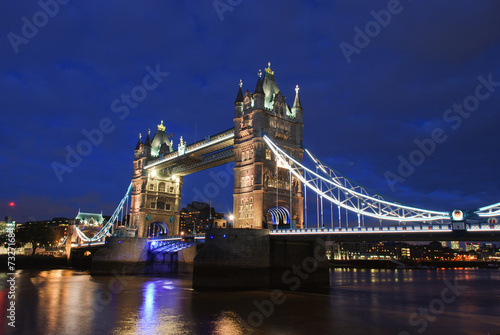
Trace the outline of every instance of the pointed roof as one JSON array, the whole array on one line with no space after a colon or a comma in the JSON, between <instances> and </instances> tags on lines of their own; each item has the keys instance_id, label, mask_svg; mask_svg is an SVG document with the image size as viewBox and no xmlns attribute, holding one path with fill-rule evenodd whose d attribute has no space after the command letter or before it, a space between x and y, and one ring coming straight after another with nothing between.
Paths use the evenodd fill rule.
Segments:
<instances>
[{"instance_id":1,"label":"pointed roof","mask_svg":"<svg viewBox=\"0 0 500 335\"><path fill-rule=\"evenodd\" d=\"M264 104L266 108L272 108L273 105L274 95L278 94L280 91L275 81L274 75L274 71L271 70L270 65L270 61L268 64L268 68L265 69L265 73L264 78L262 81L263 90L265 95L265 102Z\"/></svg>"},{"instance_id":2,"label":"pointed roof","mask_svg":"<svg viewBox=\"0 0 500 335\"><path fill-rule=\"evenodd\" d=\"M263 85L261 78L262 74L262 72L259 68L258 77L258 79L256 87L254 94L257 93L259 93L264 94Z\"/></svg>"},{"instance_id":3,"label":"pointed roof","mask_svg":"<svg viewBox=\"0 0 500 335\"><path fill-rule=\"evenodd\" d=\"M79 208L79 211L75 219L81 221L81 223L87 223L92 222L96 223L101 224L104 222L104 217L103 219L102 210L100 214L96 213L89 213L81 212Z\"/></svg>"},{"instance_id":4,"label":"pointed roof","mask_svg":"<svg viewBox=\"0 0 500 335\"><path fill-rule=\"evenodd\" d=\"M242 85L243 84L241 79L240 78L239 87L238 93L236 98L235 103L239 103L241 102L242 104L243 100Z\"/></svg>"},{"instance_id":5,"label":"pointed roof","mask_svg":"<svg viewBox=\"0 0 500 335\"><path fill-rule=\"evenodd\" d=\"M302 108L299 96L299 87L297 84L295 89L296 93L296 94L293 106L293 108L297 108L301 110L303 110L303 108Z\"/></svg>"},{"instance_id":6,"label":"pointed roof","mask_svg":"<svg viewBox=\"0 0 500 335\"><path fill-rule=\"evenodd\" d=\"M141 145L142 145L141 138L142 136L140 132L139 135L139 139L137 144L135 148L135 150L139 150Z\"/></svg>"},{"instance_id":7,"label":"pointed roof","mask_svg":"<svg viewBox=\"0 0 500 335\"><path fill-rule=\"evenodd\" d=\"M148 135L144 144L146 146L151 146L150 131L148 128Z\"/></svg>"},{"instance_id":8,"label":"pointed roof","mask_svg":"<svg viewBox=\"0 0 500 335\"><path fill-rule=\"evenodd\" d=\"M154 156L158 155L163 144L166 144L169 148L170 146L170 142L169 137L166 133L165 131L165 127L163 124L163 120L161 120L161 124L159 125L158 126L157 131L154 136L151 142L151 145L152 149L151 154Z\"/></svg>"}]
</instances>

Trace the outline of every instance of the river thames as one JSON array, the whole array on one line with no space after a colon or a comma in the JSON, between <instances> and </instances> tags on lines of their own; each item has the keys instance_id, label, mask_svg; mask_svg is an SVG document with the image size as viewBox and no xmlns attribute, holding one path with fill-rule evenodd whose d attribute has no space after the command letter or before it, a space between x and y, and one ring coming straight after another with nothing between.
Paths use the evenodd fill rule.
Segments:
<instances>
[{"instance_id":1,"label":"river thames","mask_svg":"<svg viewBox=\"0 0 500 335\"><path fill-rule=\"evenodd\" d=\"M500 269L377 270L331 269L331 286L315 293L286 292L282 293L270 290L235 292L199 292L191 290L191 276L123 276L93 277L84 272L72 270L20 271L16 272L15 305L15 329L9 326L7 316L9 286L6 273L0 274L2 318L0 324L3 334L66 334L70 335L121 334L347 334L500 334Z\"/></svg>"}]
</instances>

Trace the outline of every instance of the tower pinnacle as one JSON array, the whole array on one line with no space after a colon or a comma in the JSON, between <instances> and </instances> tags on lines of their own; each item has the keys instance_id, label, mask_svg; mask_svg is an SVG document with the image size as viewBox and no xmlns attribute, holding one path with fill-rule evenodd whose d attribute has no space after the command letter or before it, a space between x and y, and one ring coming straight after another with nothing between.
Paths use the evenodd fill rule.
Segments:
<instances>
[{"instance_id":1,"label":"tower pinnacle","mask_svg":"<svg viewBox=\"0 0 500 335\"><path fill-rule=\"evenodd\" d=\"M271 75L269 76L274 76L274 71L271 70L270 65L271 67L271 62L268 62L268 68L265 69L266 74Z\"/></svg>"},{"instance_id":2,"label":"tower pinnacle","mask_svg":"<svg viewBox=\"0 0 500 335\"><path fill-rule=\"evenodd\" d=\"M299 87L297 84L295 89L296 93L296 94L294 102L293 107L294 108L302 110L304 109L302 108L299 96Z\"/></svg>"},{"instance_id":3,"label":"tower pinnacle","mask_svg":"<svg viewBox=\"0 0 500 335\"><path fill-rule=\"evenodd\" d=\"M165 131L165 126L163 124L163 120L161 120L161 124L159 125L158 126L157 130L160 131Z\"/></svg>"},{"instance_id":4,"label":"tower pinnacle","mask_svg":"<svg viewBox=\"0 0 500 335\"><path fill-rule=\"evenodd\" d=\"M243 98L242 87L243 83L241 79L240 80L240 81L238 85L239 87L237 95L235 102L236 103L241 103L243 102Z\"/></svg>"}]
</instances>

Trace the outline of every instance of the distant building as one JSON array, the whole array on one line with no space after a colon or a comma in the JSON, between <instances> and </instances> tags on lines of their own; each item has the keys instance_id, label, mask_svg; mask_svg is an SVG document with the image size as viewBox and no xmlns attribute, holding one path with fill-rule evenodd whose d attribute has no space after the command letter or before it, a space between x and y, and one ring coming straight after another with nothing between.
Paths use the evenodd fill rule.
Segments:
<instances>
[{"instance_id":1,"label":"distant building","mask_svg":"<svg viewBox=\"0 0 500 335\"><path fill-rule=\"evenodd\" d=\"M179 230L182 234L204 233L205 229L210 228L225 228L227 224L223 213L216 213L214 208L207 203L193 202L181 210Z\"/></svg>"},{"instance_id":2,"label":"distant building","mask_svg":"<svg viewBox=\"0 0 500 335\"><path fill-rule=\"evenodd\" d=\"M451 249L456 250L461 250L460 246L459 241L452 241L450 242L451 244Z\"/></svg>"},{"instance_id":3,"label":"distant building","mask_svg":"<svg viewBox=\"0 0 500 335\"><path fill-rule=\"evenodd\" d=\"M466 251L468 252L471 251L478 251L480 248L480 243L469 242L465 242Z\"/></svg>"},{"instance_id":4,"label":"distant building","mask_svg":"<svg viewBox=\"0 0 500 335\"><path fill-rule=\"evenodd\" d=\"M80 209L75 219L77 225L82 225L91 227L94 226L102 226L104 219L102 212L102 210L100 214L96 213L89 213L81 212Z\"/></svg>"},{"instance_id":5,"label":"distant building","mask_svg":"<svg viewBox=\"0 0 500 335\"><path fill-rule=\"evenodd\" d=\"M80 208L78 213L74 220L76 225L86 236L90 238L96 235L106 222L103 216L101 210L101 213L93 213L81 212ZM75 233L72 243L81 239Z\"/></svg>"}]
</instances>

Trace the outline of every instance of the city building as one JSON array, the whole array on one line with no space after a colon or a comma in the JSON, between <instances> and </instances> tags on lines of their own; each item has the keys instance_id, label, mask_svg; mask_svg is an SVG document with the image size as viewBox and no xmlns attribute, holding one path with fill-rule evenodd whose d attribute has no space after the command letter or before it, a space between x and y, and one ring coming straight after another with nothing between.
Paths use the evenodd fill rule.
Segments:
<instances>
[{"instance_id":1,"label":"city building","mask_svg":"<svg viewBox=\"0 0 500 335\"><path fill-rule=\"evenodd\" d=\"M180 221L179 230L181 234L204 233L205 229L210 228L226 228L227 224L223 213L216 213L214 208L210 206L210 204L193 201L180 211Z\"/></svg>"}]
</instances>

